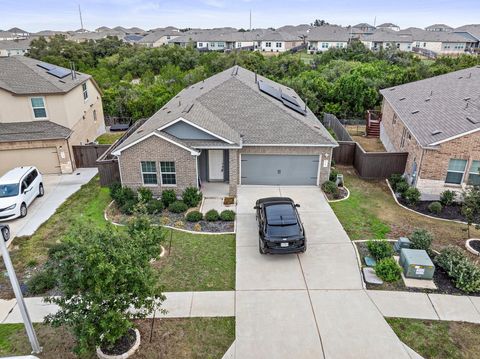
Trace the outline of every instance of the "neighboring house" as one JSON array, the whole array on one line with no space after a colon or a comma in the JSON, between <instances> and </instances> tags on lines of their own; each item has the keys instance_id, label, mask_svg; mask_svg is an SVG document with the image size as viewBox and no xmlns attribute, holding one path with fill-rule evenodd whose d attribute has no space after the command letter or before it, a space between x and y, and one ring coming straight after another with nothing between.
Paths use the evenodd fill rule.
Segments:
<instances>
[{"instance_id":1,"label":"neighboring house","mask_svg":"<svg viewBox=\"0 0 480 359\"><path fill-rule=\"evenodd\" d=\"M243 68L235 66L183 90L142 125L112 153L117 156L122 184L134 188L147 186L158 196L164 189L173 189L179 194L187 187L197 187L208 182L228 182L230 194L235 195L238 185L319 185L328 180L333 148L338 145L321 123L292 89L269 80Z\"/></svg>"},{"instance_id":2,"label":"neighboring house","mask_svg":"<svg viewBox=\"0 0 480 359\"><path fill-rule=\"evenodd\" d=\"M378 29L385 29L389 30L398 31L400 30L400 27L398 25L391 23L384 23L377 26L375 27Z\"/></svg>"},{"instance_id":3,"label":"neighboring house","mask_svg":"<svg viewBox=\"0 0 480 359\"><path fill-rule=\"evenodd\" d=\"M7 31L13 34L16 40L17 39L25 39L29 37L30 35L30 33L24 30L17 27L15 27L8 30Z\"/></svg>"},{"instance_id":4,"label":"neighboring house","mask_svg":"<svg viewBox=\"0 0 480 359\"><path fill-rule=\"evenodd\" d=\"M376 27L371 25L367 23L362 23L352 26L353 32L356 33L367 34L372 33L375 31Z\"/></svg>"},{"instance_id":5,"label":"neighboring house","mask_svg":"<svg viewBox=\"0 0 480 359\"><path fill-rule=\"evenodd\" d=\"M153 47L159 47L168 44L170 40L172 40L182 35L180 32L171 30L158 30L147 35L137 42L139 44L148 47L152 48Z\"/></svg>"},{"instance_id":6,"label":"neighboring house","mask_svg":"<svg viewBox=\"0 0 480 359\"><path fill-rule=\"evenodd\" d=\"M405 173L410 182L426 195L437 196L446 189L462 190L468 184L480 184L480 67L478 66L443 75L386 89L380 91L384 98L383 102L381 128L381 140L388 152L409 152Z\"/></svg>"},{"instance_id":7,"label":"neighboring house","mask_svg":"<svg viewBox=\"0 0 480 359\"><path fill-rule=\"evenodd\" d=\"M0 175L13 167L25 165L35 165L44 173L70 173L76 168L71 146L85 144L95 140L97 136L105 132L104 120L100 90L90 75L76 72L22 56L0 58Z\"/></svg>"},{"instance_id":8,"label":"neighboring house","mask_svg":"<svg viewBox=\"0 0 480 359\"><path fill-rule=\"evenodd\" d=\"M322 25L324 26L315 27L310 29L307 34L308 48L309 52L321 52L326 51L331 48L346 48L348 44L349 40L349 29L334 25Z\"/></svg>"},{"instance_id":9,"label":"neighboring house","mask_svg":"<svg viewBox=\"0 0 480 359\"><path fill-rule=\"evenodd\" d=\"M7 40L15 40L15 35L9 32L5 31L0 31L0 41Z\"/></svg>"},{"instance_id":10,"label":"neighboring house","mask_svg":"<svg viewBox=\"0 0 480 359\"><path fill-rule=\"evenodd\" d=\"M62 35L66 37L67 38L71 37L69 36L71 35L66 32L60 31L45 30L43 30L36 33L32 33L31 32L30 37L35 38L43 37L48 40L53 37L57 35Z\"/></svg>"},{"instance_id":11,"label":"neighboring house","mask_svg":"<svg viewBox=\"0 0 480 359\"><path fill-rule=\"evenodd\" d=\"M472 24L468 25L465 25L458 28L453 31L453 33L466 37L470 41L470 45L469 49L475 50L480 48L480 24Z\"/></svg>"},{"instance_id":12,"label":"neighboring house","mask_svg":"<svg viewBox=\"0 0 480 359\"><path fill-rule=\"evenodd\" d=\"M115 30L109 30L111 31L97 32L76 33L72 35L68 38L68 39L77 43L80 43L90 41L96 41L107 38L108 37L116 37L119 39L124 39L125 35L125 33Z\"/></svg>"},{"instance_id":13,"label":"neighboring house","mask_svg":"<svg viewBox=\"0 0 480 359\"><path fill-rule=\"evenodd\" d=\"M366 35L362 35L360 38L362 42L368 49L373 50L378 50L382 49L395 48L402 51L412 51L412 35L407 33L402 33L385 28L381 28L376 30L372 34Z\"/></svg>"},{"instance_id":14,"label":"neighboring house","mask_svg":"<svg viewBox=\"0 0 480 359\"><path fill-rule=\"evenodd\" d=\"M459 34L443 31L428 31L417 28L410 28L399 31L398 34L405 35L410 34L412 37L412 49L425 49L433 52L436 54L443 54L447 55L452 54L459 54L464 53L466 49L470 46L470 41L465 37Z\"/></svg>"},{"instance_id":15,"label":"neighboring house","mask_svg":"<svg viewBox=\"0 0 480 359\"><path fill-rule=\"evenodd\" d=\"M434 24L425 28L426 31L437 32L450 32L454 29L453 28L445 24Z\"/></svg>"},{"instance_id":16,"label":"neighboring house","mask_svg":"<svg viewBox=\"0 0 480 359\"><path fill-rule=\"evenodd\" d=\"M302 45L305 41L300 36L286 32L272 31L268 31L259 36L259 41L257 41L257 45L256 49L265 52L284 52L290 50L295 47Z\"/></svg>"},{"instance_id":17,"label":"neighboring house","mask_svg":"<svg viewBox=\"0 0 480 359\"><path fill-rule=\"evenodd\" d=\"M255 49L260 47L260 42L263 37L263 32L251 31L253 32L246 32L230 31L225 33L221 32L206 32L196 36L196 48L211 51L218 51L238 49L246 48Z\"/></svg>"},{"instance_id":18,"label":"neighboring house","mask_svg":"<svg viewBox=\"0 0 480 359\"><path fill-rule=\"evenodd\" d=\"M18 55L21 56L25 55L30 49L30 44L31 40L29 38L24 40L6 40L0 41L0 57L5 57L14 56Z\"/></svg>"}]
</instances>

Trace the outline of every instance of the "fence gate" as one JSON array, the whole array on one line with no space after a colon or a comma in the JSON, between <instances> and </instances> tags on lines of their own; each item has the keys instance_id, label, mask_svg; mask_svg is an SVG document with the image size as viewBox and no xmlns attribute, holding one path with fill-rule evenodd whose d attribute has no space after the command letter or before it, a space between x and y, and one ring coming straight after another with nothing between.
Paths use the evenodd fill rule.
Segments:
<instances>
[{"instance_id":1,"label":"fence gate","mask_svg":"<svg viewBox=\"0 0 480 359\"><path fill-rule=\"evenodd\" d=\"M77 168L81 168L98 167L96 162L99 157L111 146L109 145L87 145L79 146L81 145L72 146L75 163Z\"/></svg>"}]
</instances>

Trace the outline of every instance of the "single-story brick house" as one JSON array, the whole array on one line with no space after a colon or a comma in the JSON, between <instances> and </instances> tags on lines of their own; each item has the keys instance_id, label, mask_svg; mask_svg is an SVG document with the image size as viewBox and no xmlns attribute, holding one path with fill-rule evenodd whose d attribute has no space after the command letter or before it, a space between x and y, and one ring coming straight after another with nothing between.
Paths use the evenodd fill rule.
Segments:
<instances>
[{"instance_id":1,"label":"single-story brick house","mask_svg":"<svg viewBox=\"0 0 480 359\"><path fill-rule=\"evenodd\" d=\"M425 198L434 198L447 189L460 191L470 185L480 185L480 66L474 67L382 90L383 102L381 128L381 139L387 151L404 151L409 153L405 173L411 184L417 187Z\"/></svg>"},{"instance_id":2,"label":"single-story brick house","mask_svg":"<svg viewBox=\"0 0 480 359\"><path fill-rule=\"evenodd\" d=\"M166 188L172 188L179 194L188 186L202 187L207 182L228 182L230 195L235 195L238 185L320 185L328 179L333 148L337 146L336 142L317 118L293 90L269 80L239 66L235 66L183 90L150 118L112 152L118 159L122 185L136 188L147 185L156 195Z\"/></svg>"}]
</instances>

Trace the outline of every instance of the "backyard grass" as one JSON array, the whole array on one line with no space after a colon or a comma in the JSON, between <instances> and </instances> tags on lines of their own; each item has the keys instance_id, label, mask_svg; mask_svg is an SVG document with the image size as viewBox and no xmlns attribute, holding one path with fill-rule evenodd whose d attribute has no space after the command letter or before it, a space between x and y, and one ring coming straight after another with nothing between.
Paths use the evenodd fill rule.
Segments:
<instances>
[{"instance_id":1,"label":"backyard grass","mask_svg":"<svg viewBox=\"0 0 480 359\"><path fill-rule=\"evenodd\" d=\"M189 318L187 319L156 319L151 344L150 342L151 326L152 320L142 320L136 321L136 325L140 332L141 338L140 350L131 358L140 359L160 358L165 359L188 358L221 358L234 340L235 336L235 318ZM44 349L42 353L37 356L42 359L71 359L78 358L71 352L74 345L74 340L71 334L64 328L55 328L42 324L34 324L40 344ZM19 324L0 324L0 355L29 355L31 350L23 325ZM93 354L82 358L89 359L97 358Z\"/></svg>"},{"instance_id":2,"label":"backyard grass","mask_svg":"<svg viewBox=\"0 0 480 359\"><path fill-rule=\"evenodd\" d=\"M219 235L191 234L173 230L167 230L166 242L164 244L167 250L167 255L154 264L160 273L161 281L165 291L197 291L220 290L235 290L235 239L234 235ZM172 234L172 240L171 251L168 256L170 238Z\"/></svg>"},{"instance_id":3,"label":"backyard grass","mask_svg":"<svg viewBox=\"0 0 480 359\"><path fill-rule=\"evenodd\" d=\"M433 248L438 249L453 243L463 249L466 236L466 225L428 218L404 209L396 204L384 180L364 180L358 177L352 167L344 167L338 166L338 170L344 174L345 185L351 192L350 198L342 202L331 203L332 208L352 240L388 238L395 239L401 236L408 236L417 228L423 228L433 233L434 237ZM480 231L471 228L471 236L478 238Z\"/></svg>"},{"instance_id":4,"label":"backyard grass","mask_svg":"<svg viewBox=\"0 0 480 359\"><path fill-rule=\"evenodd\" d=\"M99 143L97 144L112 144L124 135L124 132L116 132L112 133L108 132L99 136L95 141Z\"/></svg>"},{"instance_id":5,"label":"backyard grass","mask_svg":"<svg viewBox=\"0 0 480 359\"><path fill-rule=\"evenodd\" d=\"M479 358L480 346L480 325L471 323L459 322L430 321L426 320L391 318L386 318L387 321L400 339L423 357L430 359L441 359L445 358L454 359L461 358L468 359Z\"/></svg>"}]
</instances>

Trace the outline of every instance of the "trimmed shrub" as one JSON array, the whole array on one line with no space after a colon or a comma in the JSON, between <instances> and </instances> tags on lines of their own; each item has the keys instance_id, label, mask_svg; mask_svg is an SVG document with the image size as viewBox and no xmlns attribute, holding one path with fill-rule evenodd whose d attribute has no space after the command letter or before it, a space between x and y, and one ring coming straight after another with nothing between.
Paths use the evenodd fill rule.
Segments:
<instances>
[{"instance_id":1,"label":"trimmed shrub","mask_svg":"<svg viewBox=\"0 0 480 359\"><path fill-rule=\"evenodd\" d=\"M156 214L161 213L164 207L162 201L157 199L152 198L151 200L146 203L146 207L147 213L152 215Z\"/></svg>"},{"instance_id":2,"label":"trimmed shrub","mask_svg":"<svg viewBox=\"0 0 480 359\"><path fill-rule=\"evenodd\" d=\"M401 197L405 199L405 196L406 192L410 187L406 181L402 182L400 182L396 185L396 189L395 192L399 194L400 194Z\"/></svg>"},{"instance_id":3,"label":"trimmed shrub","mask_svg":"<svg viewBox=\"0 0 480 359\"><path fill-rule=\"evenodd\" d=\"M413 231L409 238L411 242L410 248L415 249L422 249L427 251L431 248L430 247L433 240L433 235L428 231L424 229L417 229Z\"/></svg>"},{"instance_id":4,"label":"trimmed shrub","mask_svg":"<svg viewBox=\"0 0 480 359\"><path fill-rule=\"evenodd\" d=\"M130 214L138 200L136 194L131 188L114 185L110 189L110 193L112 198L122 213ZM126 208L127 210L125 213L121 208Z\"/></svg>"},{"instance_id":5,"label":"trimmed shrub","mask_svg":"<svg viewBox=\"0 0 480 359\"><path fill-rule=\"evenodd\" d=\"M118 193L122 188L121 184L117 182L116 182L109 185L109 192L112 199L115 199Z\"/></svg>"},{"instance_id":6,"label":"trimmed shrub","mask_svg":"<svg viewBox=\"0 0 480 359\"><path fill-rule=\"evenodd\" d=\"M431 213L438 214L440 214L441 213L443 208L441 203L439 202L433 202L429 204L428 209Z\"/></svg>"},{"instance_id":7,"label":"trimmed shrub","mask_svg":"<svg viewBox=\"0 0 480 359\"><path fill-rule=\"evenodd\" d=\"M386 282L394 282L400 279L402 270L401 268L393 258L385 258L376 263L374 268L377 275L381 279Z\"/></svg>"},{"instance_id":8,"label":"trimmed shrub","mask_svg":"<svg viewBox=\"0 0 480 359\"><path fill-rule=\"evenodd\" d=\"M453 247L448 247L441 250L440 254L435 257L435 263L446 271L450 278L451 277L455 287L467 293L480 292L480 269L476 264L472 262L462 253L460 249Z\"/></svg>"},{"instance_id":9,"label":"trimmed shrub","mask_svg":"<svg viewBox=\"0 0 480 359\"><path fill-rule=\"evenodd\" d=\"M331 169L330 175L329 177L329 181L335 182L337 180L337 176L339 173L336 169L332 168Z\"/></svg>"},{"instance_id":10,"label":"trimmed shrub","mask_svg":"<svg viewBox=\"0 0 480 359\"><path fill-rule=\"evenodd\" d=\"M52 270L45 269L36 273L28 280L27 285L28 293L34 295L43 294L52 289L56 286L56 278Z\"/></svg>"},{"instance_id":11,"label":"trimmed shrub","mask_svg":"<svg viewBox=\"0 0 480 359\"><path fill-rule=\"evenodd\" d=\"M208 221L218 221L220 217L219 216L219 212L214 209L210 209L205 215L205 219Z\"/></svg>"},{"instance_id":12,"label":"trimmed shrub","mask_svg":"<svg viewBox=\"0 0 480 359\"><path fill-rule=\"evenodd\" d=\"M163 203L165 208L167 208L173 203L176 201L177 201L177 197L175 191L170 189L168 190L166 190L162 191L161 199Z\"/></svg>"},{"instance_id":13,"label":"trimmed shrub","mask_svg":"<svg viewBox=\"0 0 480 359\"><path fill-rule=\"evenodd\" d=\"M335 182L331 181L326 181L326 182L322 184L322 188L325 193L334 194L338 192L338 188Z\"/></svg>"},{"instance_id":14,"label":"trimmed shrub","mask_svg":"<svg viewBox=\"0 0 480 359\"><path fill-rule=\"evenodd\" d=\"M186 219L189 222L198 222L203 219L203 215L201 212L197 211L192 211L188 213L187 212Z\"/></svg>"},{"instance_id":15,"label":"trimmed shrub","mask_svg":"<svg viewBox=\"0 0 480 359\"><path fill-rule=\"evenodd\" d=\"M136 199L129 199L125 200L119 209L120 209L121 213L128 215L132 215L137 204L138 203Z\"/></svg>"},{"instance_id":16,"label":"trimmed shrub","mask_svg":"<svg viewBox=\"0 0 480 359\"><path fill-rule=\"evenodd\" d=\"M197 188L193 187L189 187L184 190L184 191L182 195L182 199L184 203L188 205L190 208L198 206L202 199L202 194Z\"/></svg>"},{"instance_id":17,"label":"trimmed shrub","mask_svg":"<svg viewBox=\"0 0 480 359\"><path fill-rule=\"evenodd\" d=\"M397 185L402 182L406 183L406 181L401 174L392 174L389 179L389 182L394 192L398 191L397 190Z\"/></svg>"},{"instance_id":18,"label":"trimmed shrub","mask_svg":"<svg viewBox=\"0 0 480 359\"><path fill-rule=\"evenodd\" d=\"M413 187L410 187L404 194L405 199L407 203L411 206L414 206L419 202L421 195L418 189Z\"/></svg>"},{"instance_id":19,"label":"trimmed shrub","mask_svg":"<svg viewBox=\"0 0 480 359\"><path fill-rule=\"evenodd\" d=\"M367 243L367 247L371 255L378 261L392 256L394 252L391 244L386 240L369 240Z\"/></svg>"},{"instance_id":20,"label":"trimmed shrub","mask_svg":"<svg viewBox=\"0 0 480 359\"><path fill-rule=\"evenodd\" d=\"M153 195L151 190L148 188L144 187L140 187L139 189L138 187L137 194L138 200L144 203L148 203L149 202L153 199Z\"/></svg>"},{"instance_id":21,"label":"trimmed shrub","mask_svg":"<svg viewBox=\"0 0 480 359\"><path fill-rule=\"evenodd\" d=\"M446 190L440 193L440 203L444 206L448 206L452 205L455 201L456 195L456 191Z\"/></svg>"},{"instance_id":22,"label":"trimmed shrub","mask_svg":"<svg viewBox=\"0 0 480 359\"><path fill-rule=\"evenodd\" d=\"M168 206L168 210L173 213L182 213L187 211L188 207L183 201L175 201Z\"/></svg>"},{"instance_id":23,"label":"trimmed shrub","mask_svg":"<svg viewBox=\"0 0 480 359\"><path fill-rule=\"evenodd\" d=\"M235 217L235 212L232 210L225 210L220 213L220 219L223 221L234 221Z\"/></svg>"}]
</instances>

